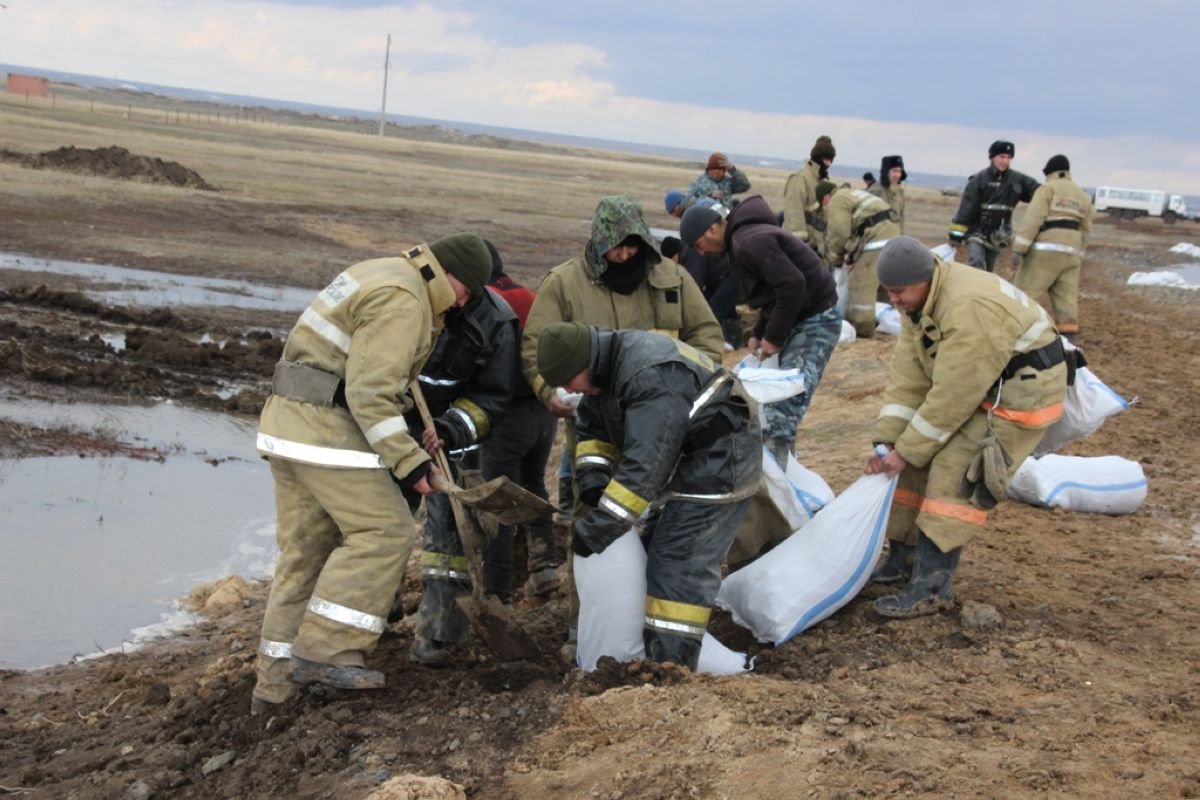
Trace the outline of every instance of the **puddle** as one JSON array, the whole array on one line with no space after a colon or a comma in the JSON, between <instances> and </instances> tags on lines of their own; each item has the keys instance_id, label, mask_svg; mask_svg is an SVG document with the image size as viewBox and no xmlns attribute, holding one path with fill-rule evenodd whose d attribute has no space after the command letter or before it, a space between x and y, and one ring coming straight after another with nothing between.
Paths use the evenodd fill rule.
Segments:
<instances>
[{"instance_id":1,"label":"puddle","mask_svg":"<svg viewBox=\"0 0 1200 800\"><path fill-rule=\"evenodd\" d=\"M175 602L200 582L231 574L256 577L270 573L275 555L273 487L268 468L254 453L253 423L167 404L148 407L56 404L0 399L0 418L42 426L95 430L123 441L168 452L164 463L119 457L81 458L73 455L0 461L0 511L7 523L0 529L0 546L7 555L0 562L0 668L36 668L152 636L157 623L172 625L188 621Z\"/></svg>"},{"instance_id":2,"label":"puddle","mask_svg":"<svg viewBox=\"0 0 1200 800\"><path fill-rule=\"evenodd\" d=\"M83 289L84 294L95 301L112 305L153 307L168 306L207 306L279 311L302 311L315 295L313 290L295 287L274 287L243 281L188 275L180 275L106 265L33 258L10 253L0 253L0 269L68 275L91 283L120 286L125 288Z\"/></svg>"}]
</instances>

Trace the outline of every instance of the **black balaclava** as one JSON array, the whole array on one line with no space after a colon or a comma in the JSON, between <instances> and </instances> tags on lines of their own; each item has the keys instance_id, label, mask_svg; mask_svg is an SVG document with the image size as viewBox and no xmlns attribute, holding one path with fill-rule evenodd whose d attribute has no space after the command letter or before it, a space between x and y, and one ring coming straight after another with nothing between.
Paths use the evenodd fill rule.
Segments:
<instances>
[{"instance_id":1,"label":"black balaclava","mask_svg":"<svg viewBox=\"0 0 1200 800\"><path fill-rule=\"evenodd\" d=\"M607 261L607 267L600 279L602 283L613 291L623 295L630 295L644 282L647 271L647 262L644 247L639 241L637 253L623 264Z\"/></svg>"}]
</instances>

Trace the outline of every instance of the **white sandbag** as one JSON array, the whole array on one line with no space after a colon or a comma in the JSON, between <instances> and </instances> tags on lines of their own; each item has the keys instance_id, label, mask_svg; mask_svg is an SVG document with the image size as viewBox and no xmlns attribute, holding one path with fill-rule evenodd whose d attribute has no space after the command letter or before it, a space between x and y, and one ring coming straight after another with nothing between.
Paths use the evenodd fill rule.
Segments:
<instances>
[{"instance_id":1,"label":"white sandbag","mask_svg":"<svg viewBox=\"0 0 1200 800\"><path fill-rule=\"evenodd\" d=\"M901 320L899 311L892 306L884 303L876 302L876 332L895 336L899 335L901 328Z\"/></svg>"},{"instance_id":2,"label":"white sandbag","mask_svg":"<svg viewBox=\"0 0 1200 800\"><path fill-rule=\"evenodd\" d=\"M1089 457L1060 456L1051 454L1038 458L1029 458L1021 466L1011 481L1008 493L1010 498L1034 505L1060 507L1068 510L1116 515L1130 514L1138 509L1147 496L1148 482L1139 463L1117 456Z\"/></svg>"},{"instance_id":3,"label":"white sandbag","mask_svg":"<svg viewBox=\"0 0 1200 800\"><path fill-rule=\"evenodd\" d=\"M778 366L778 356L774 355L760 362L749 354L734 368L734 372L741 381L747 393L759 404L768 404L802 394L806 391L804 376L798 368L781 370ZM773 361L774 366L766 366Z\"/></svg>"},{"instance_id":4,"label":"white sandbag","mask_svg":"<svg viewBox=\"0 0 1200 800\"><path fill-rule=\"evenodd\" d=\"M1053 453L1069 442L1089 436L1101 427L1106 419L1129 408L1131 404L1109 387L1087 367L1077 368L1074 384L1068 388L1063 408L1063 417L1047 429L1046 433L1035 450L1034 455Z\"/></svg>"},{"instance_id":5,"label":"white sandbag","mask_svg":"<svg viewBox=\"0 0 1200 800\"><path fill-rule=\"evenodd\" d=\"M763 479L767 488L768 496L784 517L793 531L802 527L822 508L835 498L833 491L818 474L802 465L790 453L786 470L780 468L768 449L763 447Z\"/></svg>"},{"instance_id":6,"label":"white sandbag","mask_svg":"<svg viewBox=\"0 0 1200 800\"><path fill-rule=\"evenodd\" d=\"M929 249L937 256L943 260L950 261L954 260L956 255L956 248L952 245L948 243L943 243Z\"/></svg>"},{"instance_id":7,"label":"white sandbag","mask_svg":"<svg viewBox=\"0 0 1200 800\"><path fill-rule=\"evenodd\" d=\"M609 656L623 663L644 658L643 632L645 613L647 555L636 530L631 529L601 553L584 558L573 558L574 576L580 604L576 657L576 664L585 671L593 671L600 657ZM706 632L702 642L696 671L716 675L739 674L753 669L753 659L730 649Z\"/></svg>"},{"instance_id":8,"label":"white sandbag","mask_svg":"<svg viewBox=\"0 0 1200 800\"><path fill-rule=\"evenodd\" d=\"M837 307L840 315L844 320L847 315L849 303L849 283L848 272L844 266L840 266L832 269L837 295Z\"/></svg>"},{"instance_id":9,"label":"white sandbag","mask_svg":"<svg viewBox=\"0 0 1200 800\"><path fill-rule=\"evenodd\" d=\"M716 603L731 612L735 621L750 630L758 640L780 644L827 617L851 600L864 587L881 552L896 480L881 474L865 475L837 497L798 532L749 565L725 577Z\"/></svg>"},{"instance_id":10,"label":"white sandbag","mask_svg":"<svg viewBox=\"0 0 1200 800\"><path fill-rule=\"evenodd\" d=\"M848 320L842 319L842 325L841 332L839 336L839 343L854 342L857 337L857 333L853 325Z\"/></svg>"}]
</instances>

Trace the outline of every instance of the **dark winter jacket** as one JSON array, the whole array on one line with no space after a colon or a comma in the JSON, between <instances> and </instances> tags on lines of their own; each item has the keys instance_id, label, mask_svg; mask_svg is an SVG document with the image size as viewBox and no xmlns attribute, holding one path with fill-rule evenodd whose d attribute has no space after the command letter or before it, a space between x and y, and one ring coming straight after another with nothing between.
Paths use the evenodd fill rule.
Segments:
<instances>
[{"instance_id":1,"label":"dark winter jacket","mask_svg":"<svg viewBox=\"0 0 1200 800\"><path fill-rule=\"evenodd\" d=\"M726 247L748 303L753 308L762 309L752 335L782 347L787 340L791 330L801 321L835 306L837 298L834 278L819 256L805 243L778 225L775 214L761 196L753 196L742 202L728 217L725 237Z\"/></svg>"},{"instance_id":2,"label":"dark winter jacket","mask_svg":"<svg viewBox=\"0 0 1200 800\"><path fill-rule=\"evenodd\" d=\"M502 297L491 291L486 291L461 309L453 309L445 315L445 326L418 378L441 438L445 439L447 452L459 452L473 448L488 437L494 427L514 402L532 397L532 390L521 372L518 348L518 318ZM410 428L418 432L423 429L419 416L410 411L406 418Z\"/></svg>"},{"instance_id":3,"label":"dark winter jacket","mask_svg":"<svg viewBox=\"0 0 1200 800\"><path fill-rule=\"evenodd\" d=\"M615 331L591 326L592 343L589 379L602 393L582 399L577 414L576 478L583 498L590 487L604 487L596 505L577 525L574 533L594 551L602 551L640 519L652 502L675 500L717 504L736 502L753 494L761 473L761 440L754 403L745 395L738 379L691 346L660 334L640 331Z\"/></svg>"},{"instance_id":4,"label":"dark winter jacket","mask_svg":"<svg viewBox=\"0 0 1200 800\"><path fill-rule=\"evenodd\" d=\"M706 299L711 299L713 295L726 279L731 270L730 261L728 254L718 257L705 255L681 242L679 257L680 262L701 289Z\"/></svg>"},{"instance_id":5,"label":"dark winter jacket","mask_svg":"<svg viewBox=\"0 0 1200 800\"><path fill-rule=\"evenodd\" d=\"M955 242L970 238L978 238L1001 247L1006 246L1011 236L1011 219L1013 211L1018 202L1029 202L1040 184L1034 178L1011 169L1001 172L990 165L969 179L963 193L958 210L953 218L948 238Z\"/></svg>"}]
</instances>

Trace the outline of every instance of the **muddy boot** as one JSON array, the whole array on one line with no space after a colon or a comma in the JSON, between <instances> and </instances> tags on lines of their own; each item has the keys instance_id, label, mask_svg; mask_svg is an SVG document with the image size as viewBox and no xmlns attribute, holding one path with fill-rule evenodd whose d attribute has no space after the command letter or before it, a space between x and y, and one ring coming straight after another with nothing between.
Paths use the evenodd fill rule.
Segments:
<instances>
[{"instance_id":1,"label":"muddy boot","mask_svg":"<svg viewBox=\"0 0 1200 800\"><path fill-rule=\"evenodd\" d=\"M702 640L693 638L646 629L642 631L646 659L658 663L676 663L696 672Z\"/></svg>"},{"instance_id":2,"label":"muddy boot","mask_svg":"<svg viewBox=\"0 0 1200 800\"><path fill-rule=\"evenodd\" d=\"M875 601L874 608L880 615L891 618L906 619L930 614L954 608L954 596L951 580L958 564L961 547L944 553L923 533L919 531L912 577L898 594L881 597Z\"/></svg>"},{"instance_id":3,"label":"muddy boot","mask_svg":"<svg viewBox=\"0 0 1200 800\"><path fill-rule=\"evenodd\" d=\"M379 689L385 686L384 676L381 672L353 666L342 666L311 661L293 655L291 659L291 679L297 683L303 685L317 683L339 689L358 690Z\"/></svg>"},{"instance_id":4,"label":"muddy boot","mask_svg":"<svg viewBox=\"0 0 1200 800\"><path fill-rule=\"evenodd\" d=\"M572 666L577 666L577 628L571 627L568 632L568 639L566 643L560 647L558 655L561 661L565 664Z\"/></svg>"},{"instance_id":5,"label":"muddy boot","mask_svg":"<svg viewBox=\"0 0 1200 800\"><path fill-rule=\"evenodd\" d=\"M250 706L250 716L255 717L268 716L274 713L282 707L283 703L276 703L256 696L252 696Z\"/></svg>"},{"instance_id":6,"label":"muddy boot","mask_svg":"<svg viewBox=\"0 0 1200 800\"><path fill-rule=\"evenodd\" d=\"M408 659L410 662L433 668L440 668L449 665L451 658L450 653L439 643L431 639L418 635L415 639L408 655Z\"/></svg>"},{"instance_id":7,"label":"muddy boot","mask_svg":"<svg viewBox=\"0 0 1200 800\"><path fill-rule=\"evenodd\" d=\"M870 583L886 584L907 581L911 578L914 558L916 549L915 545L907 545L901 542L892 540L889 544L888 554L884 562L877 567L870 577Z\"/></svg>"},{"instance_id":8,"label":"muddy boot","mask_svg":"<svg viewBox=\"0 0 1200 800\"><path fill-rule=\"evenodd\" d=\"M730 346L729 349L737 349L743 346L743 333L742 324L740 318L729 318L721 322L721 324L726 344Z\"/></svg>"},{"instance_id":9,"label":"muddy boot","mask_svg":"<svg viewBox=\"0 0 1200 800\"><path fill-rule=\"evenodd\" d=\"M558 481L558 509L553 516L554 524L560 526L570 526L572 522L574 503L572 478L569 474L564 476L560 475Z\"/></svg>"},{"instance_id":10,"label":"muddy boot","mask_svg":"<svg viewBox=\"0 0 1200 800\"><path fill-rule=\"evenodd\" d=\"M527 596L541 596L553 593L559 587L559 577L556 567L547 567L532 573L524 585L524 589Z\"/></svg>"}]
</instances>

